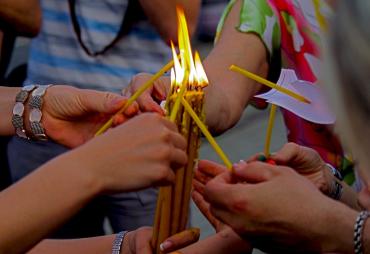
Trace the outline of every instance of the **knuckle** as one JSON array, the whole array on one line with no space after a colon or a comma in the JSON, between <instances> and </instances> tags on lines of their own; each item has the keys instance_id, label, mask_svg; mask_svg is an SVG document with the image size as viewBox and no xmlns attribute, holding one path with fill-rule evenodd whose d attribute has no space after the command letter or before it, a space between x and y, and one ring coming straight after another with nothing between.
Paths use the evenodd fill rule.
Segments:
<instances>
[{"instance_id":1,"label":"knuckle","mask_svg":"<svg viewBox=\"0 0 370 254\"><path fill-rule=\"evenodd\" d=\"M156 180L159 181L163 181L169 178L170 173L170 169L168 167L162 166L160 167L158 167L156 176Z\"/></svg>"},{"instance_id":2,"label":"knuckle","mask_svg":"<svg viewBox=\"0 0 370 254\"><path fill-rule=\"evenodd\" d=\"M167 143L168 142L171 140L171 133L167 128L163 127L161 130L160 138L161 140L162 141Z\"/></svg>"},{"instance_id":3,"label":"knuckle","mask_svg":"<svg viewBox=\"0 0 370 254\"><path fill-rule=\"evenodd\" d=\"M163 145L159 148L158 149L158 159L163 160L168 160L170 158L171 152L171 148L167 145Z\"/></svg>"}]
</instances>

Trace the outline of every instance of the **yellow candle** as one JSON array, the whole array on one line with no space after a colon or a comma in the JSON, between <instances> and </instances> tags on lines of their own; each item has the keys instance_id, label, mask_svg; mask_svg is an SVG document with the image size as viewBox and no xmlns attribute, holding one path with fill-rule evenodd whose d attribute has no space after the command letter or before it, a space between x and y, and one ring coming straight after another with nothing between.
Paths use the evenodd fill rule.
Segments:
<instances>
[{"instance_id":1,"label":"yellow candle","mask_svg":"<svg viewBox=\"0 0 370 254\"><path fill-rule=\"evenodd\" d=\"M193 119L194 121L207 139L215 151L219 156L229 170L232 170L232 164L228 158L220 147L210 133L207 128L199 118L192 108L186 100L182 98L181 102L183 105L185 109Z\"/></svg>"},{"instance_id":2,"label":"yellow candle","mask_svg":"<svg viewBox=\"0 0 370 254\"><path fill-rule=\"evenodd\" d=\"M189 73L185 72L184 77L180 90L177 94L177 95L172 111L171 109L170 120L171 122L175 122L178 111L180 107L180 105L181 99L182 99L186 89L189 81L188 80L188 74Z\"/></svg>"},{"instance_id":3,"label":"yellow candle","mask_svg":"<svg viewBox=\"0 0 370 254\"><path fill-rule=\"evenodd\" d=\"M272 133L277 107L276 105L272 104L271 105L270 114L269 119L267 131L266 136L266 140L265 144L264 153L267 159L270 155L270 149Z\"/></svg>"},{"instance_id":4,"label":"yellow candle","mask_svg":"<svg viewBox=\"0 0 370 254\"><path fill-rule=\"evenodd\" d=\"M229 69L233 71L237 72L253 80L269 87L277 90L287 95L292 97L297 100L306 103L311 103L308 99L301 95L283 87L278 85L259 76L239 67L234 65L231 65Z\"/></svg>"},{"instance_id":5,"label":"yellow candle","mask_svg":"<svg viewBox=\"0 0 370 254\"><path fill-rule=\"evenodd\" d=\"M136 91L128 100L125 104L115 115L117 115L121 114L146 90L159 78L162 76L169 70L173 67L174 62L173 60L168 63L158 72L154 75ZM95 136L101 135L103 133L111 127L113 122L114 116L113 116L96 132Z\"/></svg>"}]
</instances>

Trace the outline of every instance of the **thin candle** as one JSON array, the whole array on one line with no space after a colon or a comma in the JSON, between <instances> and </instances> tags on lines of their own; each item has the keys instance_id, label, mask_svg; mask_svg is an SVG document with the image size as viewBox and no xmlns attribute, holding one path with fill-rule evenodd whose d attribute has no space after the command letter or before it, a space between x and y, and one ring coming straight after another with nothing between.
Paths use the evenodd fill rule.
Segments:
<instances>
[{"instance_id":1,"label":"thin candle","mask_svg":"<svg viewBox=\"0 0 370 254\"><path fill-rule=\"evenodd\" d=\"M228 158L220 147L210 133L207 128L204 124L199 118L187 101L184 99L182 99L181 102L183 105L185 109L189 114L207 139L215 151L219 156L229 170L232 170L232 164Z\"/></svg>"},{"instance_id":2,"label":"thin candle","mask_svg":"<svg viewBox=\"0 0 370 254\"><path fill-rule=\"evenodd\" d=\"M257 82L267 86L287 95L301 102L310 104L311 103L308 99L301 95L272 82L261 77L257 75L239 67L235 65L231 65L229 69L233 71L237 72Z\"/></svg>"},{"instance_id":3,"label":"thin candle","mask_svg":"<svg viewBox=\"0 0 370 254\"><path fill-rule=\"evenodd\" d=\"M272 133L273 128L274 124L277 107L277 105L273 104L271 104L270 114L269 119L267 131L266 135L266 139L265 144L264 153L267 159L270 155L270 149Z\"/></svg>"},{"instance_id":4,"label":"thin candle","mask_svg":"<svg viewBox=\"0 0 370 254\"><path fill-rule=\"evenodd\" d=\"M174 60L172 60L166 64L163 68L154 75L145 83L132 95L121 109L103 125L95 134L95 136L101 135L103 133L111 127L113 123L114 116L117 115L121 114L145 91L159 78L165 74L166 72L172 68L174 64Z\"/></svg>"}]
</instances>

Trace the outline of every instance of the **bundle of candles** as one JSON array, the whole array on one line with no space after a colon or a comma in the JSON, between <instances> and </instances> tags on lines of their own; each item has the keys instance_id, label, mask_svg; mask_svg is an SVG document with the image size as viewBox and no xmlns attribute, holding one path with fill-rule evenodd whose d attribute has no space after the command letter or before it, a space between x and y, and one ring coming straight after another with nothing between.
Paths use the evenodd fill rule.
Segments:
<instances>
[{"instance_id":1,"label":"bundle of candles","mask_svg":"<svg viewBox=\"0 0 370 254\"><path fill-rule=\"evenodd\" d=\"M203 88L208 85L208 80L204 70L198 53L196 52L193 58L185 16L183 10L177 7L178 23L178 39L179 53L178 55L172 43L173 60L166 65L132 95L126 103L116 114L121 114L147 89L152 85L154 81L171 69L171 87L166 102L165 106L168 118L177 125L179 131L186 139L188 144L187 149L188 161L186 166L176 170L175 175L175 183L171 185L160 188L157 203L152 242L152 246L155 253L161 254L160 244L168 237L184 230L187 225L194 167L198 158L198 152L200 145L200 135L203 134L229 170L232 170L232 164L209 132L207 128L204 124L205 116L203 109L204 103L204 93ZM307 99L302 96L264 79L237 66L231 65L230 70L238 72L258 82L277 90L305 103L310 103ZM276 108L276 105L272 105L265 147L265 158L269 157L270 142ZM99 129L96 135L102 134L112 126L114 116Z\"/></svg>"},{"instance_id":2,"label":"bundle of candles","mask_svg":"<svg viewBox=\"0 0 370 254\"><path fill-rule=\"evenodd\" d=\"M198 152L200 145L200 130L197 124L193 119L194 113L200 121L204 121L205 116L203 112L204 98L203 88L208 85L208 81L200 60L199 54L196 52L193 60L193 57L185 17L182 9L178 8L178 21L179 25L178 36L179 52L180 60L172 44L172 48L174 61L174 68L171 69L171 89L167 97L166 106L166 111L168 116L177 126L179 131L185 138L188 144L187 149L188 161L186 166L176 170L175 175L175 184L168 186L160 187L155 218L152 245L155 253L161 253L159 246L165 239L172 235L185 230L187 223L192 184L193 170L198 157Z\"/></svg>"},{"instance_id":3,"label":"bundle of candles","mask_svg":"<svg viewBox=\"0 0 370 254\"><path fill-rule=\"evenodd\" d=\"M198 152L200 145L200 134L203 134L229 170L232 170L232 164L210 133L204 123L205 117L203 110L204 100L204 95L203 88L208 85L208 80L204 70L198 53L193 57L185 16L182 8L177 7L178 23L178 37L179 55L172 44L173 59L149 80L145 83L130 97L126 103L115 115L120 115L147 89L160 77L171 69L171 87L170 92L167 97L166 104L167 117L178 126L178 130L186 139L188 144L187 149L188 160L187 165L175 171L175 183L171 185L160 188L157 202L157 206L154 224L152 243L153 249L155 253L161 253L160 248L160 244L168 237L184 230L187 224L192 184L193 172L194 167L198 158ZM95 136L101 135L111 127L113 122L114 116L96 132Z\"/></svg>"}]
</instances>

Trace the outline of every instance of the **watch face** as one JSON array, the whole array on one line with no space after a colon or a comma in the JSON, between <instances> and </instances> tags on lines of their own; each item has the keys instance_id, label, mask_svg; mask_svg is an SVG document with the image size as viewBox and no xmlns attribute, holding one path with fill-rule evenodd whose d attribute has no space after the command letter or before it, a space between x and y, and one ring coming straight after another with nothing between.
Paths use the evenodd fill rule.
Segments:
<instances>
[{"instance_id":1,"label":"watch face","mask_svg":"<svg viewBox=\"0 0 370 254\"><path fill-rule=\"evenodd\" d=\"M28 91L30 91L34 89L35 87L35 85L26 85L28 86L24 86L22 89L22 90L30 92Z\"/></svg>"},{"instance_id":2,"label":"watch face","mask_svg":"<svg viewBox=\"0 0 370 254\"><path fill-rule=\"evenodd\" d=\"M42 117L42 112L38 109L33 108L30 113L29 118L30 121L33 122L40 122Z\"/></svg>"},{"instance_id":3,"label":"watch face","mask_svg":"<svg viewBox=\"0 0 370 254\"><path fill-rule=\"evenodd\" d=\"M24 105L22 103L18 102L17 102L14 107L13 110L13 114L15 115L22 116L24 112Z\"/></svg>"}]
</instances>

